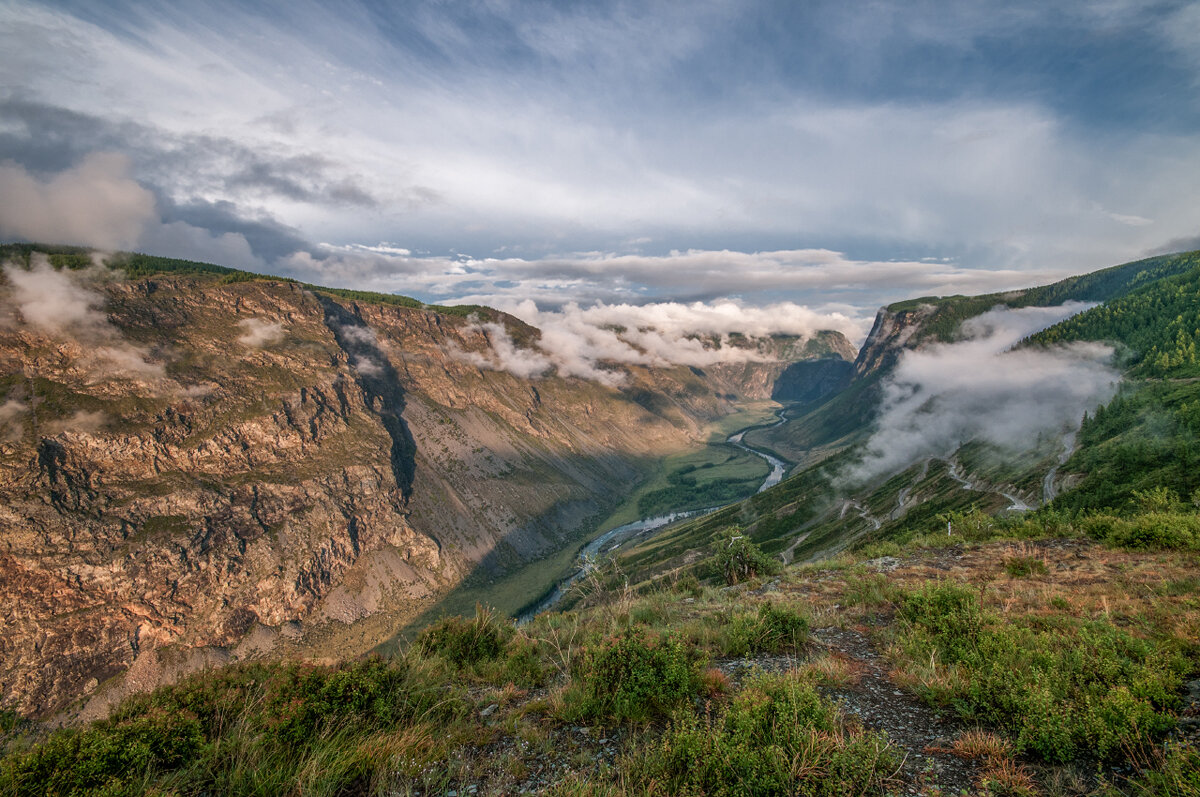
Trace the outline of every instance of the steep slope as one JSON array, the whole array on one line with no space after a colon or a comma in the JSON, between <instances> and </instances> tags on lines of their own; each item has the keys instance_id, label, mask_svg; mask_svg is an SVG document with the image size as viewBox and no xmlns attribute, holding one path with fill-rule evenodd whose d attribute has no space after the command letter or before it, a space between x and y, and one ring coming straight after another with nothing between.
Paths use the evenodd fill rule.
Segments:
<instances>
[{"instance_id":1,"label":"steep slope","mask_svg":"<svg viewBox=\"0 0 1200 797\"><path fill-rule=\"evenodd\" d=\"M33 247L10 247L2 254L36 267L6 269L0 304L0 613L6 631L0 637L0 701L28 713L48 712L135 664L128 688L151 685L166 672L279 647L316 657L346 657L370 648L466 578L493 578L575 544L663 454L692 446L705 423L731 410L743 394L767 395L780 362L712 376L686 368L626 368L620 390L575 378L526 379L476 366L470 355L490 350L489 332L476 318L501 323L518 344L537 340L537 330L485 308L427 310L412 300L326 290L211 266L135 256L121 262L135 280L92 264L90 253L64 249L53 254L60 271L39 263Z\"/></svg>"},{"instance_id":2,"label":"steep slope","mask_svg":"<svg viewBox=\"0 0 1200 797\"><path fill-rule=\"evenodd\" d=\"M818 558L855 544L932 529L956 514L977 509L989 514L1024 511L1049 503L1066 510L1120 510L1135 503L1135 491L1168 490L1162 501L1195 500L1200 483L1196 441L1200 431L1200 396L1195 351L1200 332L1200 253L1192 252L1140 261L1024 291L975 297L923 298L882 308L855 364L856 378L846 389L821 404L795 407L789 424L752 433L746 438L803 463L793 476L772 489L710 515L678 525L620 554L620 565L636 581L666 569L690 566L730 526L740 527L767 551L788 561ZM1093 341L1114 345L1126 378L1114 402L1084 420L1077 437L1042 439L1018 454L981 441L969 442L956 451L878 476L864 485L846 478L872 429L884 385L902 354L956 339L963 321L997 306L1026 307L1067 300L1102 301L1100 305L1052 326L1023 345L1037 347Z\"/></svg>"},{"instance_id":3,"label":"steep slope","mask_svg":"<svg viewBox=\"0 0 1200 797\"><path fill-rule=\"evenodd\" d=\"M854 360L854 379L847 388L819 405L798 407L793 422L773 430L754 433L749 440L776 451L795 463L811 461L814 450L820 455L826 448L837 448L861 440L868 431L880 399L880 385L894 367L901 352L956 340L963 321L999 306L1014 308L1059 305L1069 301L1090 302L1110 302L1137 291L1142 286L1191 272L1199 256L1195 252L1155 257L1065 279L1053 284L1020 290L976 296L925 297L902 301L880 308L868 337Z\"/></svg>"}]
</instances>

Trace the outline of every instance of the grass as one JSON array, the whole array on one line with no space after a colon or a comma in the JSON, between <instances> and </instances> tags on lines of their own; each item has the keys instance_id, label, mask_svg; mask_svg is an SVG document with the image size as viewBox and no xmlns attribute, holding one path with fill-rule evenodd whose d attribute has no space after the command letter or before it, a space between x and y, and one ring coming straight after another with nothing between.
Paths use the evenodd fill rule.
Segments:
<instances>
[{"instance_id":1,"label":"grass","mask_svg":"<svg viewBox=\"0 0 1200 797\"><path fill-rule=\"evenodd\" d=\"M765 795L821 795L882 793L890 784L900 761L882 736L850 726L828 700L819 696L811 682L793 675L760 675L747 684L727 706L699 715L689 712L679 713L659 739L644 750L633 765L632 780L646 794Z\"/></svg>"},{"instance_id":2,"label":"grass","mask_svg":"<svg viewBox=\"0 0 1200 797\"><path fill-rule=\"evenodd\" d=\"M390 659L372 658L331 668L280 664L234 665L128 701L103 723L41 735L6 714L7 754L0 764L0 794L95 792L126 793L284 793L457 792L514 793L554 761L553 794L825 794L839 783L845 793L894 794L900 750L849 721L817 689L823 686L852 691L869 674L861 661L813 646L808 626L855 626L872 631L889 658L896 685L966 718L972 728L951 744L953 752L974 762L978 793L1032 795L1060 773L1096 771L1097 759L1138 764L1124 775L1104 774L1125 793L1194 795L1195 752L1159 746L1182 679L1195 676L1200 609L1194 578L1200 563L1190 551L1111 548L1087 539L955 539L938 547L919 537L890 549L896 568L884 576L852 558L784 570L768 595L723 590L719 583L669 578L643 594L598 583L586 609L542 615L521 629L483 607L471 619L446 619ZM787 673L731 678L710 664L732 657L772 656L787 651L799 664ZM1016 553L1046 563L1046 574L1011 578L1004 562ZM961 533L990 537L997 529L963 520ZM620 737L619 754L599 755ZM1035 769L1022 754L1045 762Z\"/></svg>"},{"instance_id":3,"label":"grass","mask_svg":"<svg viewBox=\"0 0 1200 797\"><path fill-rule=\"evenodd\" d=\"M669 455L658 462L640 486L600 524L598 531L603 532L648 516L639 509L639 504L645 505L645 495L670 489L680 476L692 476L698 488L703 489L718 481L742 482L757 479L760 484L769 472L769 467L761 458L724 444L728 436L749 426L771 423L779 406L776 402L757 402L744 404L739 411L722 417L711 423L700 436L708 441L705 445ZM715 505L697 501L695 495L684 495L678 504L665 507L667 511L692 508L706 508ZM742 497L758 489L755 483ZM664 507L651 507L651 514Z\"/></svg>"}]
</instances>

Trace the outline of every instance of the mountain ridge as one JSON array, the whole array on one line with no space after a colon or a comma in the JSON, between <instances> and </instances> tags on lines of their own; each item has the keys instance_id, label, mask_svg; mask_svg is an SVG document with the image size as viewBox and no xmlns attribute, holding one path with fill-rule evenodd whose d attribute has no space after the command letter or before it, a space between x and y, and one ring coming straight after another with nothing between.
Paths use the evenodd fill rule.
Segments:
<instances>
[{"instance_id":1,"label":"mountain ridge","mask_svg":"<svg viewBox=\"0 0 1200 797\"><path fill-rule=\"evenodd\" d=\"M0 447L5 604L12 631L0 643L5 701L27 712L49 712L106 681L163 645L225 657L276 646L319 658L365 651L466 578L496 578L569 546L607 513L663 453L697 445L705 424L731 411L746 395L766 397L782 363L747 363L707 368L620 366L627 382L618 390L572 376L528 380L468 360L492 345L480 318L503 325L517 345L533 345L538 332L517 319L485 308L429 309L409 300L315 288L203 264L128 256L136 279L98 270L88 252L52 251L60 270L9 272L48 285L8 285L5 302L12 308L17 289L74 299L67 309L32 321L8 310L1 356L5 435ZM843 345L828 336L816 344L820 354Z\"/></svg>"}]
</instances>

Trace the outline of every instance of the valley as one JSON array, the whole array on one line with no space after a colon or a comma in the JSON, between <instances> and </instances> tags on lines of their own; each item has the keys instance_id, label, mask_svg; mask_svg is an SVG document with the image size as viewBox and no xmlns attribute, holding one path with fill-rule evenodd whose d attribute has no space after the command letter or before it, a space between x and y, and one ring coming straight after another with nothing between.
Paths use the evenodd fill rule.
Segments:
<instances>
[{"instance_id":1,"label":"valley","mask_svg":"<svg viewBox=\"0 0 1200 797\"><path fill-rule=\"evenodd\" d=\"M492 355L510 345L534 353L543 332L492 309L432 307L398 297L352 294L183 261L130 258L98 266L89 253L62 248L7 247L0 457L3 662L7 778L82 777L69 741L144 731L195 743L199 770L154 758L155 784L246 783L227 744L252 746L266 757L253 767L317 789L363 782L409 793L551 791L586 793L617 776L613 794L726 790L742 776L728 756L781 744L827 768L874 761L842 776L866 793L966 788L988 793L1157 793L1155 784L1188 782L1196 766L1188 689L1200 682L1196 577L1200 547L1199 253L1157 257L1006 294L918 298L883 307L858 354L844 338L737 340L739 362L696 367L602 362L614 384L551 372L514 374ZM38 323L31 292L40 284L85 297L72 324ZM745 765L789 794L814 781L763 756ZM754 724L764 704L786 712L795 738ZM306 740L288 749L272 727ZM338 763L315 775L310 755ZM90 730L54 732L42 719Z\"/></svg>"}]
</instances>

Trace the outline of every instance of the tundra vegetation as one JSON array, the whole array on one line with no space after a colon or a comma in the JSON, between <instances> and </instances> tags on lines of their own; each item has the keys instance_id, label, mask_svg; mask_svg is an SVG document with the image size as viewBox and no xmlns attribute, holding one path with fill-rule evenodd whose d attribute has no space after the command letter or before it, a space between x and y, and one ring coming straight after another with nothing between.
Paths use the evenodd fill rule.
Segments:
<instances>
[{"instance_id":1,"label":"tundra vegetation","mask_svg":"<svg viewBox=\"0 0 1200 797\"><path fill-rule=\"evenodd\" d=\"M1127 378L1118 396L1084 420L1074 453L1040 452L996 477L1029 488L1055 466L1072 477L1053 500L1035 511L1013 512L999 492L962 489L945 460L915 465L831 509L830 486L850 449L829 447L827 459L753 498L656 536L581 578L567 611L544 613L522 627L481 606L470 619L444 617L392 654L321 666L295 662L243 662L126 700L106 718L86 726L51 729L12 714L1 715L0 794L327 794L822 795L827 794L1200 795L1200 418L1194 354L1199 259L1191 254L1147 260L1003 299L1028 305L1075 299L1105 302L1024 342L1028 347L1092 340L1116 345ZM922 335L950 341L961 320L993 307L998 297L915 300L910 310L938 302ZM863 411L870 393L854 386L807 418ZM941 730L931 739L885 710L890 702ZM973 448L957 453L958 463L986 458Z\"/></svg>"},{"instance_id":2,"label":"tundra vegetation","mask_svg":"<svg viewBox=\"0 0 1200 797\"><path fill-rule=\"evenodd\" d=\"M6 714L0 789L9 794L394 793L511 793L524 788L563 794L889 794L914 777L903 765L909 751L853 711L857 662L823 635L831 629L858 629L886 660L889 686L956 720L959 734L943 742L971 773L977 794L1200 794L1200 758L1176 733L1186 706L1184 684L1200 676L1200 513L1170 492L1154 492L1122 511L1070 513L1048 509L1009 519L969 511L952 516L949 538L942 518L827 561L749 575L731 586L721 563L728 545L715 546L711 559L624 590L602 576L588 580L575 610L544 614L522 628L480 606L473 619L447 618L430 627L399 654L322 667L295 663L242 663L129 699L102 722L48 731Z\"/></svg>"}]
</instances>

